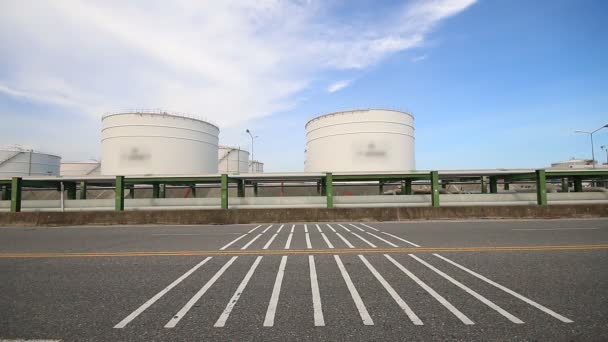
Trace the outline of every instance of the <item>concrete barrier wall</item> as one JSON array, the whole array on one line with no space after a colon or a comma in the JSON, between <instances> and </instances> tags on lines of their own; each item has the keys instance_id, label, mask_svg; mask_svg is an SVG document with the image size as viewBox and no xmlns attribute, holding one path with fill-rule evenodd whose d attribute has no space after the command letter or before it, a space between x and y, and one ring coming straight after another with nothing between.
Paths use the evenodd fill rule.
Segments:
<instances>
[{"instance_id":1,"label":"concrete barrier wall","mask_svg":"<svg viewBox=\"0 0 608 342\"><path fill-rule=\"evenodd\" d=\"M337 208L371 207L388 207L411 206L431 206L431 195L385 195L378 195L374 196L334 196L334 206Z\"/></svg>"},{"instance_id":2,"label":"concrete barrier wall","mask_svg":"<svg viewBox=\"0 0 608 342\"><path fill-rule=\"evenodd\" d=\"M396 221L442 219L507 218L511 219L534 218L577 218L608 217L608 205L597 204L587 205L519 206L480 206L438 207L349 208L324 209L320 208L271 209L188 210L144 210L117 212L111 211L41 212L0 213L0 226L106 225L161 224L226 224L312 222L353 222Z\"/></svg>"},{"instance_id":3,"label":"concrete barrier wall","mask_svg":"<svg viewBox=\"0 0 608 342\"><path fill-rule=\"evenodd\" d=\"M274 208L322 208L326 207L326 196L291 196L289 197L237 197L229 199L229 208L234 209Z\"/></svg>"}]
</instances>

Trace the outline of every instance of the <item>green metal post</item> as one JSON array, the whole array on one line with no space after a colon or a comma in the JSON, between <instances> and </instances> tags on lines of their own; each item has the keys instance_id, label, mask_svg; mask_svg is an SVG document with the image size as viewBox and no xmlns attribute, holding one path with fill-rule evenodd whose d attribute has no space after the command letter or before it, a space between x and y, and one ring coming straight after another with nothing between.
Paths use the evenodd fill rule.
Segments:
<instances>
[{"instance_id":1,"label":"green metal post","mask_svg":"<svg viewBox=\"0 0 608 342\"><path fill-rule=\"evenodd\" d=\"M135 186L136 185L132 184L128 186L129 190L129 198L134 199L135 197Z\"/></svg>"},{"instance_id":2,"label":"green metal post","mask_svg":"<svg viewBox=\"0 0 608 342\"><path fill-rule=\"evenodd\" d=\"M65 183L65 187L67 194L67 199L70 200L75 200L76 198L76 183L72 182L67 182Z\"/></svg>"},{"instance_id":3,"label":"green metal post","mask_svg":"<svg viewBox=\"0 0 608 342\"><path fill-rule=\"evenodd\" d=\"M498 180L496 176L490 176L489 180L490 186L490 193L496 194L498 191Z\"/></svg>"},{"instance_id":4,"label":"green metal post","mask_svg":"<svg viewBox=\"0 0 608 342\"><path fill-rule=\"evenodd\" d=\"M410 179L406 179L405 182L405 194L408 195L412 195L412 180Z\"/></svg>"},{"instance_id":5,"label":"green metal post","mask_svg":"<svg viewBox=\"0 0 608 342\"><path fill-rule=\"evenodd\" d=\"M325 188L324 186L327 203L327 208L332 208L334 207L333 200L333 177L332 173L326 173L326 175L324 178Z\"/></svg>"},{"instance_id":6,"label":"green metal post","mask_svg":"<svg viewBox=\"0 0 608 342\"><path fill-rule=\"evenodd\" d=\"M160 198L160 184L156 183L154 184L153 185L153 192L152 197L155 198Z\"/></svg>"},{"instance_id":7,"label":"green metal post","mask_svg":"<svg viewBox=\"0 0 608 342\"><path fill-rule=\"evenodd\" d=\"M506 182L504 182L504 190L510 190L510 183Z\"/></svg>"},{"instance_id":8,"label":"green metal post","mask_svg":"<svg viewBox=\"0 0 608 342\"><path fill-rule=\"evenodd\" d=\"M485 177L482 176L480 181L481 187L481 193L483 194L487 193L486 181Z\"/></svg>"},{"instance_id":9,"label":"green metal post","mask_svg":"<svg viewBox=\"0 0 608 342\"><path fill-rule=\"evenodd\" d=\"M87 184L85 181L81 181L80 184L80 196L79 196L81 200L85 200L87 197Z\"/></svg>"},{"instance_id":10,"label":"green metal post","mask_svg":"<svg viewBox=\"0 0 608 342\"><path fill-rule=\"evenodd\" d=\"M245 197L245 181L241 179L240 181L239 179L237 186L238 186L237 191L237 196L240 197Z\"/></svg>"},{"instance_id":11,"label":"green metal post","mask_svg":"<svg viewBox=\"0 0 608 342\"><path fill-rule=\"evenodd\" d=\"M222 174L221 177L221 208L224 209L228 209L228 175L226 174Z\"/></svg>"},{"instance_id":12,"label":"green metal post","mask_svg":"<svg viewBox=\"0 0 608 342\"><path fill-rule=\"evenodd\" d=\"M439 207L440 204L439 199L439 182L438 171L431 171L430 175L431 177L431 189L432 203L432 207Z\"/></svg>"},{"instance_id":13,"label":"green metal post","mask_svg":"<svg viewBox=\"0 0 608 342\"><path fill-rule=\"evenodd\" d=\"M379 181L379 195L383 195L384 193L384 181Z\"/></svg>"},{"instance_id":14,"label":"green metal post","mask_svg":"<svg viewBox=\"0 0 608 342\"><path fill-rule=\"evenodd\" d=\"M574 191L577 192L583 192L582 179L580 176L575 176L574 179Z\"/></svg>"},{"instance_id":15,"label":"green metal post","mask_svg":"<svg viewBox=\"0 0 608 342\"><path fill-rule=\"evenodd\" d=\"M253 183L253 187L254 197L258 197L258 183Z\"/></svg>"},{"instance_id":16,"label":"green metal post","mask_svg":"<svg viewBox=\"0 0 608 342\"><path fill-rule=\"evenodd\" d=\"M545 170L536 170L536 183L537 197L537 201L538 205L545 206L547 206L547 202L546 181L546 177Z\"/></svg>"},{"instance_id":17,"label":"green metal post","mask_svg":"<svg viewBox=\"0 0 608 342\"><path fill-rule=\"evenodd\" d=\"M561 179L561 192L569 192L569 182L567 177L565 177Z\"/></svg>"},{"instance_id":18,"label":"green metal post","mask_svg":"<svg viewBox=\"0 0 608 342\"><path fill-rule=\"evenodd\" d=\"M116 176L115 187L115 210L118 211L124 211L124 193L125 187L124 180L124 176Z\"/></svg>"},{"instance_id":19,"label":"green metal post","mask_svg":"<svg viewBox=\"0 0 608 342\"><path fill-rule=\"evenodd\" d=\"M21 210L22 187L22 178L20 177L13 177L11 183L11 204L10 211L13 212L20 212Z\"/></svg>"}]
</instances>

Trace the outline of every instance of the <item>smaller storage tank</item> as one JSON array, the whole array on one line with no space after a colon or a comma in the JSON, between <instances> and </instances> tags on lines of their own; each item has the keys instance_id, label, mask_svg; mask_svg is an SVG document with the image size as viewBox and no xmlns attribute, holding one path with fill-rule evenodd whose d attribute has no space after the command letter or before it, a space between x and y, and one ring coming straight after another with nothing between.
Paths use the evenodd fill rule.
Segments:
<instances>
[{"instance_id":1,"label":"smaller storage tank","mask_svg":"<svg viewBox=\"0 0 608 342\"><path fill-rule=\"evenodd\" d=\"M263 167L264 167L264 163L259 161L253 160L249 163L249 173L262 173L264 172Z\"/></svg>"},{"instance_id":2,"label":"smaller storage tank","mask_svg":"<svg viewBox=\"0 0 608 342\"><path fill-rule=\"evenodd\" d=\"M249 173L249 152L241 149L239 147L223 146L219 146L218 153L218 173Z\"/></svg>"},{"instance_id":3,"label":"smaller storage tank","mask_svg":"<svg viewBox=\"0 0 608 342\"><path fill-rule=\"evenodd\" d=\"M18 145L0 147L0 177L27 176L59 176L61 157L55 155L38 152L32 149L24 148Z\"/></svg>"},{"instance_id":4,"label":"smaller storage tank","mask_svg":"<svg viewBox=\"0 0 608 342\"><path fill-rule=\"evenodd\" d=\"M95 160L84 160L86 161L64 162L61 163L60 172L60 176L95 176L100 175L101 163Z\"/></svg>"}]
</instances>

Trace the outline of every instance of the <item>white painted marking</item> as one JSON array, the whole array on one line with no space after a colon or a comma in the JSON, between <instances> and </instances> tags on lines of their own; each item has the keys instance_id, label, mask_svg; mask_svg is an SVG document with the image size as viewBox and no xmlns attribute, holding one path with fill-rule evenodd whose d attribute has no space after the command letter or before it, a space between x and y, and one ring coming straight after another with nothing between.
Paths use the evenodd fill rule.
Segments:
<instances>
[{"instance_id":1,"label":"white painted marking","mask_svg":"<svg viewBox=\"0 0 608 342\"><path fill-rule=\"evenodd\" d=\"M292 226L290 232L291 233L293 233L295 228L295 224L293 225Z\"/></svg>"},{"instance_id":2,"label":"white painted marking","mask_svg":"<svg viewBox=\"0 0 608 342\"><path fill-rule=\"evenodd\" d=\"M438 254L434 253L432 254L451 264L482 280L504 291L534 307L544 312L565 323L573 323L573 321L561 315L526 297L504 286L493 281L488 278L469 269L449 259Z\"/></svg>"},{"instance_id":3,"label":"white painted marking","mask_svg":"<svg viewBox=\"0 0 608 342\"><path fill-rule=\"evenodd\" d=\"M238 241L248 235L249 234L244 234L242 235L224 246L219 249L220 250L225 250L225 249Z\"/></svg>"},{"instance_id":4,"label":"white painted marking","mask_svg":"<svg viewBox=\"0 0 608 342\"><path fill-rule=\"evenodd\" d=\"M261 234L259 234L254 237L254 238L241 248L241 250L245 250L246 249L254 242L260 237L263 235Z\"/></svg>"},{"instance_id":5,"label":"white painted marking","mask_svg":"<svg viewBox=\"0 0 608 342\"><path fill-rule=\"evenodd\" d=\"M334 255L335 260L340 270L342 276L357 308L364 325L375 325L367 310L356 288L352 282L350 277L339 256L338 255Z\"/></svg>"},{"instance_id":6,"label":"white painted marking","mask_svg":"<svg viewBox=\"0 0 608 342\"><path fill-rule=\"evenodd\" d=\"M330 229L331 230L333 231L331 232L336 232L336 231L330 224L326 224Z\"/></svg>"},{"instance_id":7,"label":"white painted marking","mask_svg":"<svg viewBox=\"0 0 608 342\"><path fill-rule=\"evenodd\" d=\"M169 233L165 234L163 233L159 233L157 234L152 234L150 235L157 236L197 236L206 235L208 234L200 233Z\"/></svg>"},{"instance_id":8,"label":"white painted marking","mask_svg":"<svg viewBox=\"0 0 608 342\"><path fill-rule=\"evenodd\" d=\"M273 227L272 223L271 225L269 225L266 229L262 231L262 234L267 232L271 227Z\"/></svg>"},{"instance_id":9,"label":"white painted marking","mask_svg":"<svg viewBox=\"0 0 608 342\"><path fill-rule=\"evenodd\" d=\"M289 233L288 238L286 242L286 244L284 248L285 249L290 249L290 247L292 239L293 233Z\"/></svg>"},{"instance_id":10,"label":"white painted marking","mask_svg":"<svg viewBox=\"0 0 608 342\"><path fill-rule=\"evenodd\" d=\"M346 245L350 248L354 248L354 246L345 238L339 233L336 232L336 235L345 242Z\"/></svg>"},{"instance_id":11,"label":"white painted marking","mask_svg":"<svg viewBox=\"0 0 608 342\"><path fill-rule=\"evenodd\" d=\"M276 234L273 234L271 238L269 240L264 246L263 248L264 250L268 249L268 248L272 243L277 236L278 234L274 233Z\"/></svg>"},{"instance_id":12,"label":"white painted marking","mask_svg":"<svg viewBox=\"0 0 608 342\"><path fill-rule=\"evenodd\" d=\"M442 296L435 291L425 283L412 273L408 270L401 264L385 253L384 256L415 282L432 296L451 312L466 325L472 325L475 323L456 308Z\"/></svg>"},{"instance_id":13,"label":"white painted marking","mask_svg":"<svg viewBox=\"0 0 608 342\"><path fill-rule=\"evenodd\" d=\"M220 316L217 321L214 325L214 327L224 327L227 320L232 310L236 304L247 285L255 270L262 259L262 256L258 256L243 279L230 300L225 309Z\"/></svg>"},{"instance_id":14,"label":"white painted marking","mask_svg":"<svg viewBox=\"0 0 608 342\"><path fill-rule=\"evenodd\" d=\"M361 231L365 231L365 230L353 224L348 224L351 226Z\"/></svg>"},{"instance_id":15,"label":"white painted marking","mask_svg":"<svg viewBox=\"0 0 608 342\"><path fill-rule=\"evenodd\" d=\"M307 224L304 224L304 229L305 233L308 233L308 229Z\"/></svg>"},{"instance_id":16,"label":"white painted marking","mask_svg":"<svg viewBox=\"0 0 608 342\"><path fill-rule=\"evenodd\" d=\"M63 340L51 339L0 339L0 342L60 342Z\"/></svg>"},{"instance_id":17,"label":"white painted marking","mask_svg":"<svg viewBox=\"0 0 608 342\"><path fill-rule=\"evenodd\" d=\"M508 319L512 322L518 324L523 324L524 322L481 295L438 269L433 266L429 264L425 261L412 254L408 254L408 255L424 265L438 274L455 285L459 287L471 295L499 313Z\"/></svg>"},{"instance_id":18,"label":"white painted marking","mask_svg":"<svg viewBox=\"0 0 608 342\"><path fill-rule=\"evenodd\" d=\"M322 236L329 248L333 249L334 247L328 239L324 233L321 233Z\"/></svg>"},{"instance_id":19,"label":"white painted marking","mask_svg":"<svg viewBox=\"0 0 608 342\"><path fill-rule=\"evenodd\" d=\"M374 230L376 231L380 231L380 230L370 226L364 223L360 223L358 224L362 224L361 225Z\"/></svg>"},{"instance_id":20,"label":"white painted marking","mask_svg":"<svg viewBox=\"0 0 608 342\"><path fill-rule=\"evenodd\" d=\"M348 228L341 224L337 224L348 232L350 232L350 230Z\"/></svg>"},{"instance_id":21,"label":"white painted marking","mask_svg":"<svg viewBox=\"0 0 608 342\"><path fill-rule=\"evenodd\" d=\"M407 315L410 319L415 325L423 325L423 323L420 319L394 289L376 269L369 262L363 255L359 255L359 257L371 272L374 276L382 285L399 306Z\"/></svg>"},{"instance_id":22,"label":"white painted marking","mask_svg":"<svg viewBox=\"0 0 608 342\"><path fill-rule=\"evenodd\" d=\"M248 230L248 234L253 232L258 229L258 228L262 226L263 225L259 225L257 226L249 231Z\"/></svg>"},{"instance_id":23,"label":"white painted marking","mask_svg":"<svg viewBox=\"0 0 608 342\"><path fill-rule=\"evenodd\" d=\"M170 284L147 301L117 324L113 327L119 329L123 328L134 319L149 307L157 301L173 288L206 263L213 258L211 257L207 257L189 270Z\"/></svg>"},{"instance_id":24,"label":"white painted marking","mask_svg":"<svg viewBox=\"0 0 608 342\"><path fill-rule=\"evenodd\" d=\"M393 247L399 247L399 246L377 235L370 232L365 232L368 234L378 239L379 240L384 242L389 245Z\"/></svg>"},{"instance_id":25,"label":"white painted marking","mask_svg":"<svg viewBox=\"0 0 608 342\"><path fill-rule=\"evenodd\" d=\"M280 232L284 226L285 225L281 225L276 232L277 234L280 233Z\"/></svg>"},{"instance_id":26,"label":"white painted marking","mask_svg":"<svg viewBox=\"0 0 608 342\"><path fill-rule=\"evenodd\" d=\"M312 247L309 235L309 233L305 233L306 244L308 249L311 249Z\"/></svg>"},{"instance_id":27,"label":"white painted marking","mask_svg":"<svg viewBox=\"0 0 608 342\"><path fill-rule=\"evenodd\" d=\"M319 225L320 224L316 224L316 227L321 234L322 232L322 231Z\"/></svg>"},{"instance_id":28,"label":"white painted marking","mask_svg":"<svg viewBox=\"0 0 608 342\"><path fill-rule=\"evenodd\" d=\"M601 228L531 228L529 229L511 229L514 231L558 231L577 230L598 230Z\"/></svg>"},{"instance_id":29,"label":"white painted marking","mask_svg":"<svg viewBox=\"0 0 608 342\"><path fill-rule=\"evenodd\" d=\"M275 315L281 289L281 286L283 278L287 260L287 256L283 256L281 260L278 272L275 281L272 294L266 314L265 319L263 326L268 327L272 327L274 324Z\"/></svg>"},{"instance_id":30,"label":"white painted marking","mask_svg":"<svg viewBox=\"0 0 608 342\"><path fill-rule=\"evenodd\" d=\"M373 248L377 248L377 246L372 243L356 233L352 232L350 233L357 237L361 240L366 243L371 247Z\"/></svg>"},{"instance_id":31,"label":"white painted marking","mask_svg":"<svg viewBox=\"0 0 608 342\"><path fill-rule=\"evenodd\" d=\"M227 268L231 266L234 261L238 258L238 256L234 256L205 284L168 322L165 326L165 328L174 328L179 322L188 312L196 303L207 291L221 276L225 272Z\"/></svg>"},{"instance_id":32,"label":"white painted marking","mask_svg":"<svg viewBox=\"0 0 608 342\"><path fill-rule=\"evenodd\" d=\"M386 235L390 236L396 239L407 243L414 247L420 247L420 245L418 245L409 241L399 237L395 235L384 232L380 232Z\"/></svg>"},{"instance_id":33,"label":"white painted marking","mask_svg":"<svg viewBox=\"0 0 608 342\"><path fill-rule=\"evenodd\" d=\"M313 255L309 255L309 263L311 284L313 305L314 317L314 326L325 326L321 300L317 276L315 263Z\"/></svg>"}]
</instances>

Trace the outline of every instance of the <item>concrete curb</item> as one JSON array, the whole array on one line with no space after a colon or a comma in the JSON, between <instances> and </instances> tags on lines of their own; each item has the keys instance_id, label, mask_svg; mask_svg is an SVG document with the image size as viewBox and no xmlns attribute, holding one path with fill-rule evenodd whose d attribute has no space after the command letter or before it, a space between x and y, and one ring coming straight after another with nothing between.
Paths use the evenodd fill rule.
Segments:
<instances>
[{"instance_id":1,"label":"concrete curb","mask_svg":"<svg viewBox=\"0 0 608 342\"><path fill-rule=\"evenodd\" d=\"M444 207L435 208L429 207L354 208L341 208L333 209L311 208L273 209L190 210L171 210L131 211L117 212L111 211L41 212L0 213L0 226L30 226L111 225L173 224L177 225L190 224L234 224L296 222L340 222L349 221L372 222L385 221L477 219L483 218L494 219L521 219L542 218L547 219L570 218L589 218L608 217L608 204L585 204L583 205L553 205L545 207L539 206L478 206Z\"/></svg>"}]
</instances>

